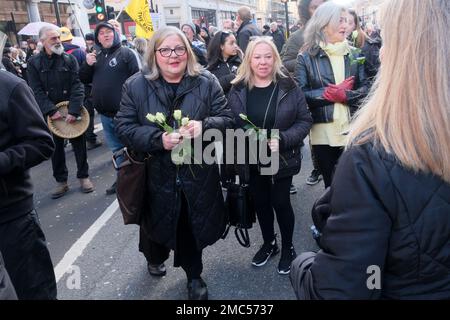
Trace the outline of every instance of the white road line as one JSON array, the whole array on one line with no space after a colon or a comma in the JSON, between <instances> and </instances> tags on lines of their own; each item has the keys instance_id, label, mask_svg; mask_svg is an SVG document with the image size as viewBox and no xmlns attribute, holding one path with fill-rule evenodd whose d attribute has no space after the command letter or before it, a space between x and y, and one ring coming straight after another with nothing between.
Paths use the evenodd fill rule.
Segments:
<instances>
[{"instance_id":1,"label":"white road line","mask_svg":"<svg viewBox=\"0 0 450 320\"><path fill-rule=\"evenodd\" d=\"M94 125L94 133L97 133L103 130L103 128L102 123L97 123L99 124Z\"/></svg>"},{"instance_id":2,"label":"white road line","mask_svg":"<svg viewBox=\"0 0 450 320\"><path fill-rule=\"evenodd\" d=\"M95 236L112 216L119 208L117 198L89 228L72 246L66 253L63 258L54 269L56 280L58 282L82 253Z\"/></svg>"}]
</instances>

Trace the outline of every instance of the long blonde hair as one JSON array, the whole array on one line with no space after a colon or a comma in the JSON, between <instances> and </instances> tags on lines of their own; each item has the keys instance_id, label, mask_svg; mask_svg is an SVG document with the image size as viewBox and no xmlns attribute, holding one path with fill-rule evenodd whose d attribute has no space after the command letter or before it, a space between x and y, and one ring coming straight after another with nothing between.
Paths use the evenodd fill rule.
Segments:
<instances>
[{"instance_id":1,"label":"long blonde hair","mask_svg":"<svg viewBox=\"0 0 450 320\"><path fill-rule=\"evenodd\" d=\"M145 59L143 60L147 61L149 72L145 77L150 80L155 80L160 77L160 73L159 68L156 62L156 53L155 51L168 36L177 35L183 43L186 48L187 52L187 71L188 75L193 76L197 76L200 74L201 66L197 62L196 57L191 47L189 42L183 32L177 28L172 26L168 26L160 29L156 31L148 43L148 46Z\"/></svg>"},{"instance_id":2,"label":"long blonde hair","mask_svg":"<svg viewBox=\"0 0 450 320\"><path fill-rule=\"evenodd\" d=\"M382 146L387 152L392 154L406 167L418 172L432 173L450 183L450 42L446 41L450 27L450 6L447 0L392 0L386 2L381 11L382 17L381 24L383 43L381 67L373 88L363 108L358 112L350 130L348 146L361 144L371 141Z\"/></svg>"},{"instance_id":3,"label":"long blonde hair","mask_svg":"<svg viewBox=\"0 0 450 320\"><path fill-rule=\"evenodd\" d=\"M271 37L263 36L259 36L251 40L248 45L245 53L243 61L238 69L236 78L230 84L237 84L241 82L250 89L252 89L254 85L254 74L251 68L251 59L255 49L257 45L262 44L266 44L270 46L274 59L274 63L272 73L272 78L275 83L278 77L283 78L289 77L282 71L283 67L282 62L277 49L273 42Z\"/></svg>"}]
</instances>

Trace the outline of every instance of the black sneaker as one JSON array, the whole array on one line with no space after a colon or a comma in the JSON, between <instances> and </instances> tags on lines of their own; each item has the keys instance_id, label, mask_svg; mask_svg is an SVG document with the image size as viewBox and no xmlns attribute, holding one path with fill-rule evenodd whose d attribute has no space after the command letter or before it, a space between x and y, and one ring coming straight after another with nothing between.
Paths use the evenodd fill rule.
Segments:
<instances>
[{"instance_id":1,"label":"black sneaker","mask_svg":"<svg viewBox=\"0 0 450 320\"><path fill-rule=\"evenodd\" d=\"M164 263L157 265L159 264L154 264L148 263L147 266L149 274L153 276L161 277L166 275L166 268Z\"/></svg>"},{"instance_id":2,"label":"black sneaker","mask_svg":"<svg viewBox=\"0 0 450 320\"><path fill-rule=\"evenodd\" d=\"M292 184L291 183L290 190L290 194L296 194L297 192L297 188Z\"/></svg>"},{"instance_id":3,"label":"black sneaker","mask_svg":"<svg viewBox=\"0 0 450 320\"><path fill-rule=\"evenodd\" d=\"M315 169L313 169L309 177L307 178L306 183L309 185L314 185L318 183L322 180L322 176L319 170Z\"/></svg>"},{"instance_id":4,"label":"black sneaker","mask_svg":"<svg viewBox=\"0 0 450 320\"><path fill-rule=\"evenodd\" d=\"M278 253L279 249L276 242L276 238L270 243L264 243L259 250L255 255L252 261L252 265L258 267L262 266L266 264L270 257Z\"/></svg>"},{"instance_id":5,"label":"black sneaker","mask_svg":"<svg viewBox=\"0 0 450 320\"><path fill-rule=\"evenodd\" d=\"M296 257L297 255L294 248L292 247L288 249L282 249L282 252L278 267L278 273L282 275L286 275L290 273L290 267L292 262Z\"/></svg>"}]
</instances>

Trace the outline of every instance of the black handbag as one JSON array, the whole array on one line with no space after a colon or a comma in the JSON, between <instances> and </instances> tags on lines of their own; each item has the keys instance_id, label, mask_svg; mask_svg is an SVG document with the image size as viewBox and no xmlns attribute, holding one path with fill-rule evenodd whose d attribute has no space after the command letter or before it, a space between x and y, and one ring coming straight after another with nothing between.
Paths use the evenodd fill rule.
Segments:
<instances>
[{"instance_id":1,"label":"black handbag","mask_svg":"<svg viewBox=\"0 0 450 320\"><path fill-rule=\"evenodd\" d=\"M256 221L256 213L248 184L237 184L229 181L226 186L227 191L226 200L226 206L228 214L228 226L223 236L224 239L228 233L231 226L235 226L235 235L239 243L244 247L250 247L250 240L248 231Z\"/></svg>"},{"instance_id":2,"label":"black handbag","mask_svg":"<svg viewBox=\"0 0 450 320\"><path fill-rule=\"evenodd\" d=\"M148 196L146 187L147 183L147 170L146 165L150 158L150 155L145 156L140 162L135 155L126 147L113 153L113 163L116 170L118 170L116 189L117 198L122 214L125 225L130 224L135 224L140 225L142 215L145 208L145 200Z\"/></svg>"}]
</instances>

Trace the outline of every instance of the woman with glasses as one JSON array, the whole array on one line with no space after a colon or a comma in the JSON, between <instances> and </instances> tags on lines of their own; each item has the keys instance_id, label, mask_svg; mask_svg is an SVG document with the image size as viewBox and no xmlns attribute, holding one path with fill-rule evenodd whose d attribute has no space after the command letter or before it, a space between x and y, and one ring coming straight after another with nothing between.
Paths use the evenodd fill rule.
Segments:
<instances>
[{"instance_id":1,"label":"woman with glasses","mask_svg":"<svg viewBox=\"0 0 450 320\"><path fill-rule=\"evenodd\" d=\"M278 273L284 275L290 273L290 264L296 255L292 240L295 219L290 200L290 188L292 181L292 177L300 171L301 161L300 149L303 140L309 132L312 121L306 105L304 94L284 69L276 47L270 37L262 36L251 39L236 78L232 82L233 86L228 96L229 105L233 112L236 120L236 128L245 128L250 122L259 128L267 130L267 137L266 142L262 147L268 149L263 153L273 155L272 161L278 160L280 166L269 173L259 156L243 166L238 166L240 182L249 184L264 242L253 258L252 265L256 267L263 267L269 259L279 252L274 226L274 209L281 234L282 246L281 255L278 265ZM244 116L250 121L244 121L240 115ZM251 157L251 150L247 149L248 153Z\"/></svg>"},{"instance_id":2,"label":"woman with glasses","mask_svg":"<svg viewBox=\"0 0 450 320\"><path fill-rule=\"evenodd\" d=\"M380 9L383 42L380 71L368 99L357 115L350 128L346 149L339 162L328 199L324 198L314 210L330 214L323 229L320 243L322 248L318 253L303 253L292 263L291 280L298 299L371 299L450 300L450 67L450 42L441 40L447 37L450 26L450 6L447 0L389 0Z\"/></svg>"},{"instance_id":3,"label":"woman with glasses","mask_svg":"<svg viewBox=\"0 0 450 320\"><path fill-rule=\"evenodd\" d=\"M212 39L208 48L208 65L207 69L218 78L220 84L225 94L228 94L231 88L231 82L236 76L237 70L241 63L241 52L237 44L236 38L233 33L225 31L219 31Z\"/></svg>"},{"instance_id":4,"label":"woman with glasses","mask_svg":"<svg viewBox=\"0 0 450 320\"><path fill-rule=\"evenodd\" d=\"M301 54L298 55L295 76L298 83L305 95L313 120L313 124L310 135L310 142L326 187L330 186L334 168L343 150L346 140L346 134L348 130L351 116L357 109L362 100L367 94L366 78L363 65L358 60L358 54L354 53L346 40L347 20L348 15L346 9L333 1L323 3L318 7L309 21L304 32L305 42Z\"/></svg>"},{"instance_id":5,"label":"woman with glasses","mask_svg":"<svg viewBox=\"0 0 450 320\"><path fill-rule=\"evenodd\" d=\"M168 258L170 250L174 250L174 266L181 266L187 275L188 298L196 300L203 300L208 298L207 286L201 277L202 269L202 251L206 246L214 244L224 233L226 222L226 216L217 164L175 164L172 157L172 152L183 140L201 138L203 132L209 129L217 129L222 131L233 126L232 112L227 108L225 96L216 78L197 64L194 54L185 35L176 27L164 27L155 32L148 45L147 68L130 78L124 86L121 108L116 117L116 130L124 145L138 153L151 155L147 166L148 184L147 182L148 195L146 199L149 213L142 218L141 224L139 249L147 257L149 274L156 276L162 276L166 274L164 262ZM147 114L154 114L158 112L163 113L167 124L177 130L171 133L165 132L160 126L146 118ZM175 110L181 111L182 117L188 117L189 121L179 127L173 116ZM194 161L200 161L201 157L196 157Z\"/></svg>"}]
</instances>

